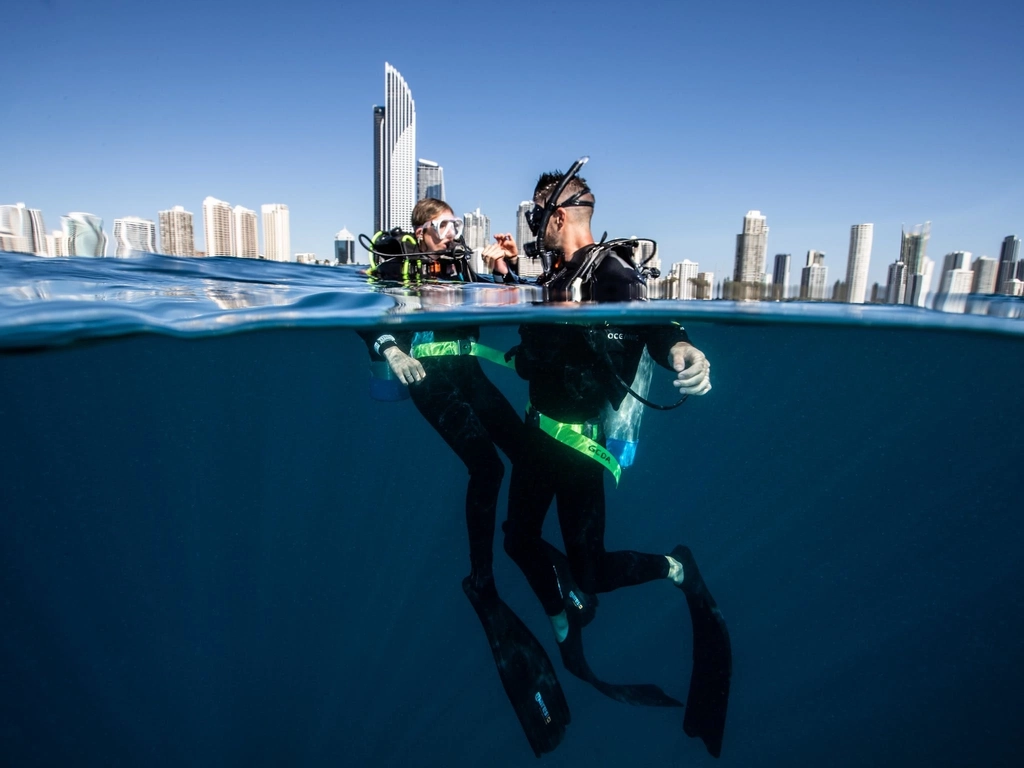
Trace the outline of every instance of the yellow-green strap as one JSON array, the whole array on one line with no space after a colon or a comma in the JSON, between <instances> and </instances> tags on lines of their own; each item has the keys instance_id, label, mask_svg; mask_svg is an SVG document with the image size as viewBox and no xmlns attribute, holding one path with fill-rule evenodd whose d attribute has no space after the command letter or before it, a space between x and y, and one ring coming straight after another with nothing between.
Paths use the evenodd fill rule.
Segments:
<instances>
[{"instance_id":1,"label":"yellow-green strap","mask_svg":"<svg viewBox=\"0 0 1024 768\"><path fill-rule=\"evenodd\" d=\"M505 353L470 340L456 340L452 341L433 342L414 345L411 351L414 358L468 355L481 358L505 367L514 367L514 363L505 360Z\"/></svg>"},{"instance_id":2,"label":"yellow-green strap","mask_svg":"<svg viewBox=\"0 0 1024 768\"><path fill-rule=\"evenodd\" d=\"M614 478L617 487L621 476L621 468L617 459L598 442L583 433L588 425L559 422L539 412L534 410L538 417L538 425L540 429L558 441L597 462L610 472Z\"/></svg>"}]
</instances>

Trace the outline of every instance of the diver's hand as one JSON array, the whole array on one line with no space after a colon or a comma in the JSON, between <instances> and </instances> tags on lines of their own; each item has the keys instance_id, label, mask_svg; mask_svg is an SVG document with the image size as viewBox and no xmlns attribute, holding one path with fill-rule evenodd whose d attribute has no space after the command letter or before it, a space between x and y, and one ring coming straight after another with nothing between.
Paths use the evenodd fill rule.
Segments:
<instances>
[{"instance_id":1,"label":"diver's hand","mask_svg":"<svg viewBox=\"0 0 1024 768\"><path fill-rule=\"evenodd\" d=\"M489 269L503 275L509 271L505 259L515 261L518 257L518 250L512 234L494 234L495 242L489 245L482 251L482 259Z\"/></svg>"},{"instance_id":2,"label":"diver's hand","mask_svg":"<svg viewBox=\"0 0 1024 768\"><path fill-rule=\"evenodd\" d=\"M672 386L678 387L682 393L699 396L707 393L712 387L710 380L710 363L701 351L687 342L678 342L670 349L670 365L678 374Z\"/></svg>"},{"instance_id":3,"label":"diver's hand","mask_svg":"<svg viewBox=\"0 0 1024 768\"><path fill-rule=\"evenodd\" d=\"M407 354L397 347L388 347L383 354L395 376L405 385L410 385L422 381L426 375L422 363Z\"/></svg>"}]
</instances>

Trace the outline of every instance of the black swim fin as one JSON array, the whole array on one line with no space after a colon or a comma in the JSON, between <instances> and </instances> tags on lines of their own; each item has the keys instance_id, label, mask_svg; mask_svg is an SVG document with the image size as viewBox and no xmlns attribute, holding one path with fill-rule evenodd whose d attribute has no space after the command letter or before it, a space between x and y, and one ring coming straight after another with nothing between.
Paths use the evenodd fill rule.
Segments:
<instances>
[{"instance_id":1,"label":"black swim fin","mask_svg":"<svg viewBox=\"0 0 1024 768\"><path fill-rule=\"evenodd\" d=\"M683 583L679 585L686 598L693 627L693 666L683 726L686 735L703 739L709 753L716 758L720 757L727 710L732 668L731 644L726 624L701 575L691 551L687 547L677 546L670 555L683 565Z\"/></svg>"},{"instance_id":2,"label":"black swim fin","mask_svg":"<svg viewBox=\"0 0 1024 768\"><path fill-rule=\"evenodd\" d=\"M617 701L634 705L666 707L682 707L683 703L668 695L654 684L610 684L599 679L592 671L585 657L582 640L582 628L593 619L597 603L597 596L584 594L576 584L572 576L568 560L564 554L545 541L545 549L558 577L559 588L565 602L567 616L569 623L569 634L558 646L564 665L573 675L589 683L605 695Z\"/></svg>"},{"instance_id":3,"label":"black swim fin","mask_svg":"<svg viewBox=\"0 0 1024 768\"><path fill-rule=\"evenodd\" d=\"M504 689L536 756L553 751L562 741L566 727L571 721L569 709L551 661L539 642L520 619L500 598L492 581L482 587L475 585L468 576L463 582L463 587L484 628Z\"/></svg>"}]
</instances>

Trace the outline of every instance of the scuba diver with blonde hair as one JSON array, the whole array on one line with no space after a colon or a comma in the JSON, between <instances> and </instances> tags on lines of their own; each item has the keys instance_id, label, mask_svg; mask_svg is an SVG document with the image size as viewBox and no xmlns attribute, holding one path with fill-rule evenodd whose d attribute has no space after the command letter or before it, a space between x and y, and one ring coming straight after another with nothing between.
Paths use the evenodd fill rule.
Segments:
<instances>
[{"instance_id":1,"label":"scuba diver with blonde hair","mask_svg":"<svg viewBox=\"0 0 1024 768\"><path fill-rule=\"evenodd\" d=\"M465 504L471 571L462 582L464 590L484 628L504 688L536 756L555 750L571 717L553 666L542 646L515 613L499 597L493 577L493 548L497 503L505 470L498 448L513 464L520 460L525 428L519 414L483 372L480 357L508 366L502 353L479 344L479 326L467 325L430 331L386 330L361 332L373 362L386 362L392 376L406 388L416 408L462 461L469 473ZM437 280L452 284L480 280L468 263L468 251L461 239L463 222L444 201L430 198L417 202L412 214L413 234L391 233L390 244L402 243L399 253L377 253L373 273L377 278L396 280ZM518 253L512 235L500 235L483 253L492 262ZM380 232L371 244L380 244Z\"/></svg>"}]
</instances>

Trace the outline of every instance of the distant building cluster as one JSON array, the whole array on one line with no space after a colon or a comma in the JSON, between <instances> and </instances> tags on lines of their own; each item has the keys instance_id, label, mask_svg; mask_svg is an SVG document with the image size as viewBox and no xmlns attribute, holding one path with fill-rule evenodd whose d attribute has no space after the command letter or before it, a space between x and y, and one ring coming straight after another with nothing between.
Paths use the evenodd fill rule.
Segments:
<instances>
[{"instance_id":1,"label":"distant building cluster","mask_svg":"<svg viewBox=\"0 0 1024 768\"><path fill-rule=\"evenodd\" d=\"M930 235L930 222L901 232L899 256L889 266L885 286L875 283L868 294L867 277L873 245L873 223L851 225L845 279L829 284L825 252L808 250L798 287L790 287L791 254L776 254L772 273L765 272L768 226L760 211L751 211L744 217L743 230L737 237L733 277L715 289L715 295L730 300L784 300L792 298L814 301L897 304L924 307L929 306L946 311L963 311L971 294L1021 296L1024 290L1024 262L1020 258L1020 239L1012 235L1004 238L999 261L983 255L972 262L970 252L959 251L948 254L944 259L936 290L932 289L935 263L927 256L927 245Z\"/></svg>"},{"instance_id":2,"label":"distant building cluster","mask_svg":"<svg viewBox=\"0 0 1024 768\"><path fill-rule=\"evenodd\" d=\"M284 204L264 204L261 209L264 235L264 251L260 253L257 212L239 205L232 208L228 203L209 196L203 202L203 226L206 251L196 250L193 213L180 206L158 212L159 227L153 220L133 216L115 219L113 225L114 256L121 258L143 253L156 253L180 257L223 256L291 261L289 209ZM17 204L0 206L0 250L51 257L74 256L104 257L108 255L108 240L101 218L89 213L75 212L61 217L62 229L46 234L42 211Z\"/></svg>"},{"instance_id":3,"label":"distant building cluster","mask_svg":"<svg viewBox=\"0 0 1024 768\"><path fill-rule=\"evenodd\" d=\"M107 248L107 238L102 227L102 220L88 213L74 212L61 217L61 229L47 234L41 210L28 208L22 202L12 205L0 205L0 251L28 253L47 257L70 256L105 256Z\"/></svg>"},{"instance_id":4,"label":"distant building cluster","mask_svg":"<svg viewBox=\"0 0 1024 768\"><path fill-rule=\"evenodd\" d=\"M1024 264L1017 235L1004 237L998 259L959 250L945 255L939 274L927 253L931 222L901 231L899 255L888 267L885 284L874 283L869 292L867 282L875 230L872 223L852 224L844 278L830 284L825 252L808 250L796 283L792 282L792 254L780 253L768 264L768 218L757 209L744 215L741 232L737 234L732 275L716 285L714 272L701 271L697 262L686 258L664 271L653 241L638 240L635 258L653 274L648 281L649 298L685 300L797 300L925 306L951 312L969 311L968 295L1024 295ZM178 257L223 256L321 264L314 253L291 254L290 213L286 204L264 204L258 212L208 196L202 203L204 252L196 249L193 213L179 205L159 212L158 222L133 216L113 220L114 257L126 257L136 253L161 253ZM374 178L373 193L374 231L410 228L414 203L427 197L446 201L444 169L438 162L416 157L416 112L411 90L399 71L385 62L384 105L373 107ZM42 212L20 203L0 206L0 250L51 256L107 256L108 242L100 217L75 211L61 217L61 228L47 234ZM480 255L491 241L491 219L479 209L463 214L465 243L473 252L473 268L480 273L487 271ZM366 256L345 227L334 236L333 264L345 265L364 263ZM526 221L535 203L525 200L517 206L515 237L521 255L534 239ZM541 261L520 255L518 273L527 279L541 275ZM262 220L263 246L260 250L259 225Z\"/></svg>"}]
</instances>

